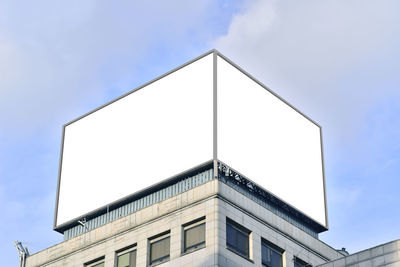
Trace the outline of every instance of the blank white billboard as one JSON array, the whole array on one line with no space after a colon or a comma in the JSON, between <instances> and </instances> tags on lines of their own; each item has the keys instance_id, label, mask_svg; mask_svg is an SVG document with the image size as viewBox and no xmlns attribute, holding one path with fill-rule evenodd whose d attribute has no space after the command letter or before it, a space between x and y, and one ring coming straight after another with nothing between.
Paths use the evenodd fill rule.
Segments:
<instances>
[{"instance_id":1,"label":"blank white billboard","mask_svg":"<svg viewBox=\"0 0 400 267\"><path fill-rule=\"evenodd\" d=\"M327 228L320 127L293 108L231 63L222 58L216 50L208 53L120 98L64 126L63 148L61 159L55 222L55 228L60 228L125 197L144 190L167 179L217 159L323 226Z\"/></svg>"},{"instance_id":2,"label":"blank white billboard","mask_svg":"<svg viewBox=\"0 0 400 267\"><path fill-rule=\"evenodd\" d=\"M211 53L111 103L65 126L58 196L55 225L57 227L133 193L140 191L169 178L213 159L213 54Z\"/></svg>"},{"instance_id":3,"label":"blank white billboard","mask_svg":"<svg viewBox=\"0 0 400 267\"><path fill-rule=\"evenodd\" d=\"M218 56L217 65L217 104L218 124L217 128L218 138L217 143L218 159L235 170L325 227L327 226L325 204L324 183L321 146L321 136L320 127L308 119L234 66Z\"/></svg>"}]
</instances>

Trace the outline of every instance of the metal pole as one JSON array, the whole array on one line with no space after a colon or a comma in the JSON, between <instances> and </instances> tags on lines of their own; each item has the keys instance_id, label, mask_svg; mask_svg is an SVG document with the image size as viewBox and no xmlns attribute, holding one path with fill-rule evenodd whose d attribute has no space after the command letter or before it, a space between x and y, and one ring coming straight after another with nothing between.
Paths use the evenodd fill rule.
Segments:
<instances>
[{"instance_id":1,"label":"metal pole","mask_svg":"<svg viewBox=\"0 0 400 267\"><path fill-rule=\"evenodd\" d=\"M20 260L19 267L25 267L25 265L26 257L29 256L29 253L27 249L28 248L24 248L21 242L15 240L14 245L16 247L19 257Z\"/></svg>"}]
</instances>

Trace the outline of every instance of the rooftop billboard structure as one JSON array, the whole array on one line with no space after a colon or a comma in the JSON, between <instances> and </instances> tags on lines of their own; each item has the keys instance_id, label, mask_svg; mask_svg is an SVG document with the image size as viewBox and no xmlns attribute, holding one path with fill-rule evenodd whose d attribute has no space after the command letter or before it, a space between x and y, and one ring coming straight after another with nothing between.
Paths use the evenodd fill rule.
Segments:
<instances>
[{"instance_id":1,"label":"rooftop billboard structure","mask_svg":"<svg viewBox=\"0 0 400 267\"><path fill-rule=\"evenodd\" d=\"M308 217L324 228L328 228L326 208L321 136L321 130L318 125L226 58L217 51L212 50L174 70L71 122L64 125L54 226L57 230L130 195L139 193L180 174L213 163L216 170L218 162L233 169L238 173Z\"/></svg>"}]
</instances>

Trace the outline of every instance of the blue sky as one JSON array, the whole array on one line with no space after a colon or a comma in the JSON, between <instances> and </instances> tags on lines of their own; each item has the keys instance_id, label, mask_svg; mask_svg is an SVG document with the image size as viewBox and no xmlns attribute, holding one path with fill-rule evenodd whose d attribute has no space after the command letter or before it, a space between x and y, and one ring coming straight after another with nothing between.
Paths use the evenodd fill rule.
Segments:
<instances>
[{"instance_id":1,"label":"blue sky","mask_svg":"<svg viewBox=\"0 0 400 267\"><path fill-rule=\"evenodd\" d=\"M0 202L3 209L0 224L0 253L4 266L16 266L19 260L12 241L21 240L33 253L62 241L62 236L52 230L61 134L63 124L215 47L321 125L323 131L330 231L320 235L321 239L336 248L345 247L351 252L400 238L400 178L400 49L400 2L395 0L297 1L210 1L149 1L145 3L94 1L27 1L23 2L0 0Z\"/></svg>"}]
</instances>

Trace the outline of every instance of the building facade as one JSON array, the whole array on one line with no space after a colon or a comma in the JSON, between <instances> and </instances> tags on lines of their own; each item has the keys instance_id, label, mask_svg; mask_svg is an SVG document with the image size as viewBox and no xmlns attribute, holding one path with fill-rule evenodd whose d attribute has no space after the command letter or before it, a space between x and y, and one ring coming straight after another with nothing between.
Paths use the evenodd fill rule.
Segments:
<instances>
[{"instance_id":1,"label":"building facade","mask_svg":"<svg viewBox=\"0 0 400 267\"><path fill-rule=\"evenodd\" d=\"M157 201L134 212L116 219L90 230L81 225L79 226L84 232L70 238L59 244L27 257L25 266L124 266L278 266L304 266L308 264L314 266L326 263L341 258L342 254L277 214L279 210L273 210L245 194L236 183L230 184L222 179L212 179L214 170L210 169L176 183L185 182L187 188L173 196ZM118 265L122 254L131 252L131 265L126 265L126 260ZM204 177L203 182L194 182L200 175ZM187 232L194 228L193 233ZM153 193L160 193L162 189ZM159 244L157 248L154 244Z\"/></svg>"},{"instance_id":2,"label":"building facade","mask_svg":"<svg viewBox=\"0 0 400 267\"><path fill-rule=\"evenodd\" d=\"M37 253L25 256L22 248L20 267L50 266L111 267L180 266L221 266L226 267L253 266L286 267L323 266L329 267L346 266L400 266L400 241L394 241L350 256L344 251L335 249L318 239L318 234L328 229L320 127L218 52L213 50L144 86L140 93L130 93L64 126L54 229L64 235L64 241ZM170 173L183 172L170 178ZM232 168L238 166L240 173Z\"/></svg>"},{"instance_id":3,"label":"building facade","mask_svg":"<svg viewBox=\"0 0 400 267\"><path fill-rule=\"evenodd\" d=\"M176 190L176 194L167 195L164 188L142 197L139 201L149 202L132 213L123 215L119 208L120 215L101 225L81 226L82 233L76 231L76 236L71 235L63 242L32 255L26 258L26 267L43 266L133 267L158 266L225 266L229 267L242 266L281 266L285 267L312 266L330 267L343 266L400 266L400 240L395 241L347 256L342 252L331 247L320 240L315 235L308 233L288 220L286 216L279 215L279 207L273 209L254 198L234 181L229 182L221 173L218 179L213 179L213 169L208 169L190 177L182 178L169 188L181 187L182 191ZM155 196L163 194L165 198ZM145 199L153 198L154 202Z\"/></svg>"}]
</instances>

